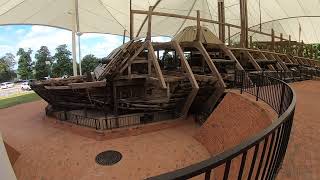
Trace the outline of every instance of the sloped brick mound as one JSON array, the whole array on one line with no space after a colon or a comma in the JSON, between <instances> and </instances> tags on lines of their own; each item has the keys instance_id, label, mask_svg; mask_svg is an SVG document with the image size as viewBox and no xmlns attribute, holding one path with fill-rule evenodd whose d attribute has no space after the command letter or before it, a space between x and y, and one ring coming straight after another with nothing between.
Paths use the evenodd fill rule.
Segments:
<instances>
[{"instance_id":1,"label":"sloped brick mound","mask_svg":"<svg viewBox=\"0 0 320 180\"><path fill-rule=\"evenodd\" d=\"M229 92L224 98L219 105L202 126L195 135L195 139L196 139L206 147L211 155L214 156L233 147L234 147L242 142L247 138L251 137L265 128L270 125L272 121L270 113L261 106L259 105L261 102L257 103L241 95L231 92ZM232 161L230 176L236 176L238 169L234 169L239 167L241 160L240 156ZM222 178L224 167L220 167L215 170L214 175L217 178ZM249 166L251 161L249 160L252 158L253 150L248 151L246 166Z\"/></svg>"},{"instance_id":2,"label":"sloped brick mound","mask_svg":"<svg viewBox=\"0 0 320 180\"><path fill-rule=\"evenodd\" d=\"M5 142L4 143L5 147L11 164L13 166L20 155L20 153L15 149L11 146Z\"/></svg>"}]
</instances>

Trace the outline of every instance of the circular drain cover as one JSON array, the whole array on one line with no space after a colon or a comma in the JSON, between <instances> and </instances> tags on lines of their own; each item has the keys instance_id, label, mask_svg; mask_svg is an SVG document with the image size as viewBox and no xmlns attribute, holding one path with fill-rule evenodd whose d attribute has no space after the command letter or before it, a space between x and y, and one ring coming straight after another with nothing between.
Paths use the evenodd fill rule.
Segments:
<instances>
[{"instance_id":1,"label":"circular drain cover","mask_svg":"<svg viewBox=\"0 0 320 180\"><path fill-rule=\"evenodd\" d=\"M122 159L122 155L121 153L117 151L109 150L110 151L105 151L98 154L95 159L96 163L100 164L101 165L111 166L111 165L115 164L121 160Z\"/></svg>"}]
</instances>

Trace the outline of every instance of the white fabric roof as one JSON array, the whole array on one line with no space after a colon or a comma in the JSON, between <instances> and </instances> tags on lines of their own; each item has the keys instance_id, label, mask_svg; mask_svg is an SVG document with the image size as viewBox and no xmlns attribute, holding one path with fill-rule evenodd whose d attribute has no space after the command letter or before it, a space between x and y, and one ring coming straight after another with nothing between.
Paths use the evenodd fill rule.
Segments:
<instances>
[{"instance_id":1,"label":"white fabric roof","mask_svg":"<svg viewBox=\"0 0 320 180\"><path fill-rule=\"evenodd\" d=\"M259 1L261 1L261 16L263 25L261 29L265 32L270 32L271 27L275 29L277 36L280 32L284 33L284 38L288 38L289 33L294 41L299 39L299 23L301 26L301 40L307 43L320 42L320 0L248 0L248 13L249 27L256 29L260 29L258 25L260 20ZM63 28L71 30L76 29L75 24L76 21L73 15L75 14L75 0L0 0L0 24L38 24ZM89 32L106 33L122 35L124 30L129 31L129 0L78 0L79 28L79 32ZM196 16L196 10L201 10L201 17L209 19L217 20L217 0L161 0L155 11L179 14L185 15ZM153 17L152 33L156 36L161 35L168 36L172 36L187 26L196 24L194 21L164 17ZM240 25L239 8L239 0L225 0L226 23ZM139 10L148 10L149 5L154 5L159 0L132 0L132 8ZM134 24L136 34L146 15L135 15ZM217 35L217 25L202 23ZM255 39L263 40L264 39L268 40L271 38L252 34ZM142 30L141 35L145 35L147 22ZM232 35L240 31L238 29L232 28ZM288 19L285 18L292 17Z\"/></svg>"}]
</instances>

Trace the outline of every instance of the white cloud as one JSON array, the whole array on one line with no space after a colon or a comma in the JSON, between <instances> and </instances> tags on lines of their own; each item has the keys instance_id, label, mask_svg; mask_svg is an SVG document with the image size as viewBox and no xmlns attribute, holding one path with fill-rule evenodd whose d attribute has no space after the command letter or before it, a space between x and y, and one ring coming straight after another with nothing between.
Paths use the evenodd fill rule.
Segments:
<instances>
[{"instance_id":1,"label":"white cloud","mask_svg":"<svg viewBox=\"0 0 320 180\"><path fill-rule=\"evenodd\" d=\"M42 26L32 26L31 30L24 36L20 42L18 42L17 47L26 48L30 48L35 51L37 50L43 45L47 46L49 48L50 52L54 53L57 46L63 44L67 44L70 48L71 46L71 41L72 37L71 36L71 32L64 30L54 28L50 28Z\"/></svg>"}]
</instances>

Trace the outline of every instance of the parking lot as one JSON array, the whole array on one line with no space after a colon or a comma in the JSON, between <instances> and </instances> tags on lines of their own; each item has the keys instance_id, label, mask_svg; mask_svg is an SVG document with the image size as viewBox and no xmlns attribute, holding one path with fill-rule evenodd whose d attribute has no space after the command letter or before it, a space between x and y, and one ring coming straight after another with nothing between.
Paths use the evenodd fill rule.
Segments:
<instances>
[{"instance_id":1,"label":"parking lot","mask_svg":"<svg viewBox=\"0 0 320 180\"><path fill-rule=\"evenodd\" d=\"M22 94L20 95L24 94L29 93L34 91L25 91L21 90L21 83L17 83L19 84L14 84L14 87L5 89L0 89L0 99L8 97L17 95Z\"/></svg>"}]
</instances>

